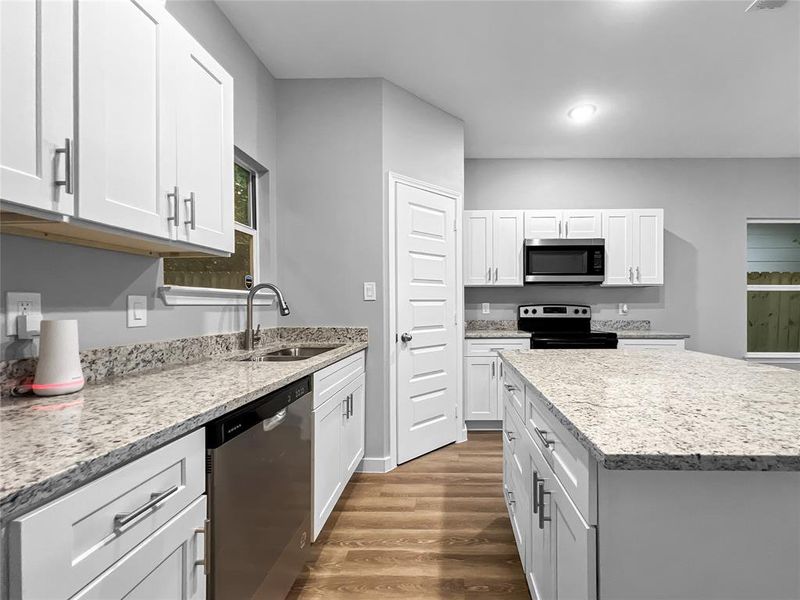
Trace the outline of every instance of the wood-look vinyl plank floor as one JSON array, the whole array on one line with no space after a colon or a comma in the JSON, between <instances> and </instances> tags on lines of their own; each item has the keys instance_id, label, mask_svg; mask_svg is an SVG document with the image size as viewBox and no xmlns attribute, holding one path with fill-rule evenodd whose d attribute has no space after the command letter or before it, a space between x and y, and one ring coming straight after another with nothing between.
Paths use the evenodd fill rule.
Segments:
<instances>
[{"instance_id":1,"label":"wood-look vinyl plank floor","mask_svg":"<svg viewBox=\"0 0 800 600\"><path fill-rule=\"evenodd\" d=\"M495 599L526 600L530 597L518 555L502 492L502 443L499 433L470 433L468 442L452 445L409 462L386 474L356 474L348 485L313 548L313 555L289 595L290 600L389 599L491 600Z\"/></svg>"}]
</instances>

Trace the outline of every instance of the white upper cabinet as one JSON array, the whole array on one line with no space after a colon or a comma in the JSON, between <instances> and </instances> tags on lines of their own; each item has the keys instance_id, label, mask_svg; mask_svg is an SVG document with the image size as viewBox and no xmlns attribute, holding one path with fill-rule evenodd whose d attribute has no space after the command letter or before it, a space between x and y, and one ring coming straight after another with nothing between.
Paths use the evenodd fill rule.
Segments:
<instances>
[{"instance_id":1,"label":"white upper cabinet","mask_svg":"<svg viewBox=\"0 0 800 600\"><path fill-rule=\"evenodd\" d=\"M73 138L73 30L72 21L73 1L59 1L0 1L0 143L0 198L8 202L71 216L74 208L72 173L68 171L74 157Z\"/></svg>"},{"instance_id":2,"label":"white upper cabinet","mask_svg":"<svg viewBox=\"0 0 800 600\"><path fill-rule=\"evenodd\" d=\"M598 210L565 210L563 213L563 238L574 239L602 238L602 211Z\"/></svg>"},{"instance_id":3,"label":"white upper cabinet","mask_svg":"<svg viewBox=\"0 0 800 600\"><path fill-rule=\"evenodd\" d=\"M628 210L606 210L603 214L603 229L605 233L605 285L633 285L633 237L632 212Z\"/></svg>"},{"instance_id":4,"label":"white upper cabinet","mask_svg":"<svg viewBox=\"0 0 800 600\"><path fill-rule=\"evenodd\" d=\"M553 239L562 237L561 233L563 228L562 221L562 211L558 210L526 210L524 213L524 237L527 239Z\"/></svg>"},{"instance_id":5,"label":"white upper cabinet","mask_svg":"<svg viewBox=\"0 0 800 600\"><path fill-rule=\"evenodd\" d=\"M493 224L491 211L464 211L464 286L479 286L492 285L493 271L492 253L493 249L492 242L492 230Z\"/></svg>"},{"instance_id":6,"label":"white upper cabinet","mask_svg":"<svg viewBox=\"0 0 800 600\"><path fill-rule=\"evenodd\" d=\"M641 285L660 285L664 283L663 246L664 217L662 209L633 210L633 250L635 262L634 269L635 283Z\"/></svg>"},{"instance_id":7,"label":"white upper cabinet","mask_svg":"<svg viewBox=\"0 0 800 600\"><path fill-rule=\"evenodd\" d=\"M199 245L230 252L234 251L233 213L233 79L191 36L181 31L175 35L175 72L169 100L170 110L176 110L176 163L179 214L178 238Z\"/></svg>"},{"instance_id":8,"label":"white upper cabinet","mask_svg":"<svg viewBox=\"0 0 800 600\"><path fill-rule=\"evenodd\" d=\"M171 231L169 204L165 192L175 178L173 172L168 172L166 138L175 134L168 130L165 103L165 83L172 74L166 72L168 34L163 30L171 18L161 3L154 1L115 0L108 2L78 2L78 126L78 216L91 221L156 237L169 238Z\"/></svg>"},{"instance_id":9,"label":"white upper cabinet","mask_svg":"<svg viewBox=\"0 0 800 600\"><path fill-rule=\"evenodd\" d=\"M606 250L606 272L605 285L629 286L648 285L662 285L664 281L663 266L663 209L603 210L603 227Z\"/></svg>"},{"instance_id":10,"label":"white upper cabinet","mask_svg":"<svg viewBox=\"0 0 800 600\"><path fill-rule=\"evenodd\" d=\"M521 286L523 282L522 268L523 232L523 211L464 211L465 232L464 237L464 286Z\"/></svg>"},{"instance_id":11,"label":"white upper cabinet","mask_svg":"<svg viewBox=\"0 0 800 600\"><path fill-rule=\"evenodd\" d=\"M575 210L525 210L524 215L524 239L571 239L602 238L602 210L589 210L577 209Z\"/></svg>"},{"instance_id":12,"label":"white upper cabinet","mask_svg":"<svg viewBox=\"0 0 800 600\"><path fill-rule=\"evenodd\" d=\"M523 243L524 239L523 226L523 211L493 211L493 226L492 237L494 272L494 285L507 286L523 285Z\"/></svg>"}]
</instances>

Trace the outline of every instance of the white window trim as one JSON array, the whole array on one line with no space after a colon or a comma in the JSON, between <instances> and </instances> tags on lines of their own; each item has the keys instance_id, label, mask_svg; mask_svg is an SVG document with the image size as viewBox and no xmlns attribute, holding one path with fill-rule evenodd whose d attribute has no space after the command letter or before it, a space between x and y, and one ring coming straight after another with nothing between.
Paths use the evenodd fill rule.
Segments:
<instances>
[{"instance_id":1,"label":"white window trim","mask_svg":"<svg viewBox=\"0 0 800 600\"><path fill-rule=\"evenodd\" d=\"M229 289L167 285L163 285L158 288L158 293L166 305L173 306L243 306L247 304L248 289L234 290ZM252 253L252 271L256 283L260 282L260 254L258 229L234 221L234 230L243 232L253 236ZM256 204L261 196L258 187L259 178L267 171L250 165L247 157L237 152L234 159L234 163L238 164L256 175L254 179ZM275 301L275 294L267 290L263 290L256 295L253 302L255 306L272 306ZM251 206L251 217L257 221L259 214L258 206Z\"/></svg>"}]
</instances>

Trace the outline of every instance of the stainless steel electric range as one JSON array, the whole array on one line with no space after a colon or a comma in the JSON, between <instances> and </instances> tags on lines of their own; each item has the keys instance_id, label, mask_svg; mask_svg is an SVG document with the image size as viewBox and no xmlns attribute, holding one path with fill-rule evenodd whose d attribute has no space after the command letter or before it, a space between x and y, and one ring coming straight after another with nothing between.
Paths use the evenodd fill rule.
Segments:
<instances>
[{"instance_id":1,"label":"stainless steel electric range","mask_svg":"<svg viewBox=\"0 0 800 600\"><path fill-rule=\"evenodd\" d=\"M617 334L612 332L594 332L591 328L591 308L586 305L556 304L532 304L519 306L518 313L518 329L531 333L530 348L535 349L583 349L596 348L617 349Z\"/></svg>"}]
</instances>

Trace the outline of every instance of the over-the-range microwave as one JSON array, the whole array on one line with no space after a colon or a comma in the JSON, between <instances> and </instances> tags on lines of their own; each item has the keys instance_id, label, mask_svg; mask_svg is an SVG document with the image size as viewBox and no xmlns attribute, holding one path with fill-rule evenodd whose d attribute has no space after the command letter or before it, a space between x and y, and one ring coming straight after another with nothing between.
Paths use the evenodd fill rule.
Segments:
<instances>
[{"instance_id":1,"label":"over-the-range microwave","mask_svg":"<svg viewBox=\"0 0 800 600\"><path fill-rule=\"evenodd\" d=\"M525 283L532 284L601 284L605 277L605 240L598 238L591 239L526 239L524 246Z\"/></svg>"}]
</instances>

